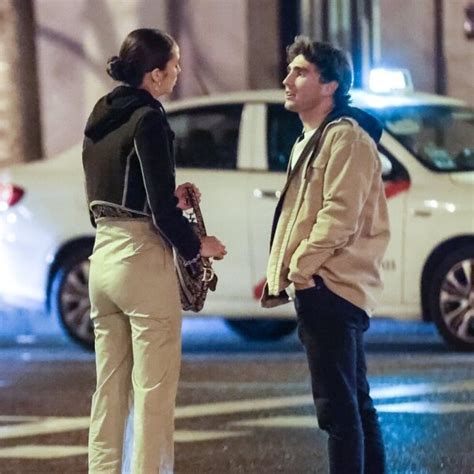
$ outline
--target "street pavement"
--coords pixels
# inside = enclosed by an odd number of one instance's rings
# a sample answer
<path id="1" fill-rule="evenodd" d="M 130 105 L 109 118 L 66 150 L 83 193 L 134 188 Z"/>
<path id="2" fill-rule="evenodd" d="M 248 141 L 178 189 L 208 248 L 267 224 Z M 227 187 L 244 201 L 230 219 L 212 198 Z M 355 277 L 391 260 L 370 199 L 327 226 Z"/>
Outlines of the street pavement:
<path id="1" fill-rule="evenodd" d="M 176 416 L 176 474 L 290 473 L 299 474 L 327 472 L 326 435 L 317 427 L 304 354 L 295 334 L 281 341 L 264 343 L 247 342 L 232 333 L 221 320 L 197 319 L 185 321 L 183 331 L 183 361 Z M 379 411 L 386 443 L 390 474 L 470 474 L 474 472 L 474 354 L 453 353 L 443 343 L 430 324 L 374 320 L 366 339 L 372 393 Z M 86 448 L 90 400 L 94 385 L 94 355 L 67 341 L 58 331 L 37 336 L 30 334 L 26 326 L 19 331 L 0 332 L 0 473 L 86 473 Z"/>

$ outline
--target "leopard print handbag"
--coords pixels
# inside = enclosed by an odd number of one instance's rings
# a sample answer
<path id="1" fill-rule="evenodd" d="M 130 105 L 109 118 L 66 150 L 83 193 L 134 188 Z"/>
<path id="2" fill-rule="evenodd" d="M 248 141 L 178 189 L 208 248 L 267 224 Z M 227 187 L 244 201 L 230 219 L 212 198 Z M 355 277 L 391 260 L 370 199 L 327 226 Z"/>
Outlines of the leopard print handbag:
<path id="1" fill-rule="evenodd" d="M 174 256 L 176 272 L 179 284 L 181 304 L 183 311 L 190 311 L 199 312 L 203 307 L 207 296 L 208 290 L 215 291 L 218 279 L 212 267 L 212 261 L 210 258 L 200 257 L 198 261 L 186 266 L 182 257 L 175 251 Z M 187 198 L 192 207 L 186 214 L 192 226 L 194 231 L 199 238 L 203 237 L 207 235 L 204 222 L 197 198 L 192 188 L 187 188 Z"/>

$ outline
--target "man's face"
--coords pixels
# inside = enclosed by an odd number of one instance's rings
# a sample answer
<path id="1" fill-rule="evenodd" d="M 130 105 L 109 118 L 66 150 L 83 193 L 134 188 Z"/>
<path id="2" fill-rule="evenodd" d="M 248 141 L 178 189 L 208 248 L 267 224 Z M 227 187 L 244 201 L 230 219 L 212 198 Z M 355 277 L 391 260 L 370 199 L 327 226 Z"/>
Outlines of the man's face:
<path id="1" fill-rule="evenodd" d="M 332 98 L 332 96 L 337 87 L 337 82 L 333 81 L 326 83 L 321 82 L 320 74 L 315 65 L 306 60 L 304 56 L 301 54 L 294 58 L 287 68 L 288 73 L 283 82 L 285 89 L 285 108 L 296 113 L 300 113 L 314 109 L 319 106 L 322 102 Z"/>

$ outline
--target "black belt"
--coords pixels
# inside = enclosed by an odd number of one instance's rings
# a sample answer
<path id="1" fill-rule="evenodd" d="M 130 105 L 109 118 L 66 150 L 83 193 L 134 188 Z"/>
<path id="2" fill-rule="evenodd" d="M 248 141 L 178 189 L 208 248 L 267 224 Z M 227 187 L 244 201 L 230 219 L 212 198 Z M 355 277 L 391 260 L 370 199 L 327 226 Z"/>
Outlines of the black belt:
<path id="1" fill-rule="evenodd" d="M 95 219 L 104 217 L 111 218 L 141 218 L 148 217 L 141 214 L 134 213 L 134 212 L 115 207 L 110 206 L 106 205 L 94 205 L 92 208 L 92 213 Z"/>

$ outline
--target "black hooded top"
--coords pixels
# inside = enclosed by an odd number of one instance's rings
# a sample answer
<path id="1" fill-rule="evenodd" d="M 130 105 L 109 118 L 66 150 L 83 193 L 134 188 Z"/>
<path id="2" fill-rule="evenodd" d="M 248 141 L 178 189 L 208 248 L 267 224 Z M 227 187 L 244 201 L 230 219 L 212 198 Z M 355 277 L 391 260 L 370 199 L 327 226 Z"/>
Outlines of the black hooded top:
<path id="1" fill-rule="evenodd" d="M 379 119 L 372 115 L 362 110 L 355 107 L 349 106 L 344 107 L 335 109 L 333 112 L 336 116 L 344 116 L 352 118 L 366 131 L 376 144 L 378 144 L 380 140 L 383 130 L 383 124 Z"/>
<path id="2" fill-rule="evenodd" d="M 165 112 L 160 102 L 153 98 L 147 91 L 126 86 L 120 86 L 99 100 L 95 106 L 87 122 L 83 147 L 83 163 L 85 174 L 87 196 L 90 209 L 97 205 L 105 205 L 125 210 L 138 217 L 149 216 L 158 230 L 186 261 L 190 261 L 198 257 L 200 242 L 188 221 L 177 206 L 178 200 L 175 196 L 175 164 L 173 154 L 173 133 L 169 126 Z"/>

